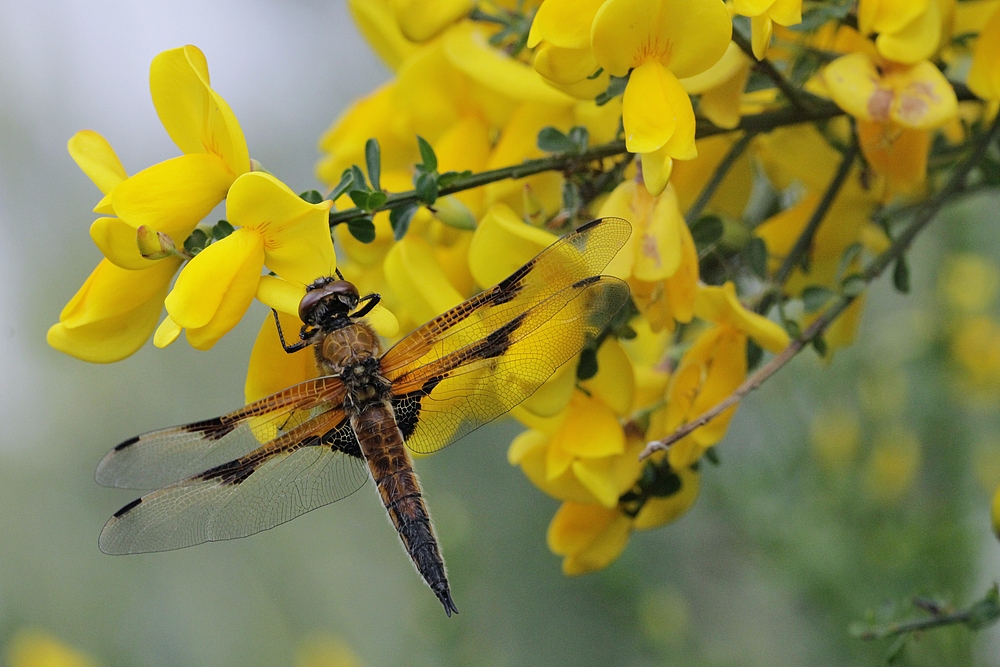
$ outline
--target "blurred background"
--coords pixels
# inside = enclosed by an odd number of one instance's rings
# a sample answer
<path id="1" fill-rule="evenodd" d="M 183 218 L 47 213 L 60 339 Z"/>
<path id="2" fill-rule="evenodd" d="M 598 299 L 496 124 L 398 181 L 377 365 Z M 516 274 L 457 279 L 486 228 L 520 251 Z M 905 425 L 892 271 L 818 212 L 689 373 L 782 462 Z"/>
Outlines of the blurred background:
<path id="1" fill-rule="evenodd" d="M 109 139 L 130 173 L 178 153 L 156 118 L 148 92 L 148 63 L 160 51 L 192 42 L 206 52 L 214 85 L 238 115 L 253 156 L 296 191 L 317 187 L 313 172 L 318 136 L 348 103 L 388 77 L 338 1 L 0 2 L 0 472 L 0 656 L 12 665 L 523 665 L 883 665 L 888 643 L 863 643 L 848 634 L 852 621 L 917 615 L 907 600 L 924 594 L 967 605 L 1000 576 L 1000 545 L 990 532 L 989 502 L 1000 480 L 1000 349 L 997 197 L 978 196 L 946 211 L 912 252 L 913 291 L 906 297 L 879 283 L 869 297 L 857 343 L 826 365 L 808 351 L 745 402 L 719 451 L 722 465 L 705 469 L 702 496 L 693 510 L 674 525 L 634 536 L 624 556 L 602 573 L 567 579 L 545 545 L 546 526 L 557 505 L 506 463 L 506 447 L 519 427 L 506 420 L 418 464 L 442 542 L 460 615 L 448 620 L 403 553 L 373 487 L 253 538 L 160 554 L 115 558 L 99 553 L 96 538 L 109 515 L 135 496 L 95 485 L 93 469 L 109 447 L 141 431 L 221 414 L 241 404 L 246 363 L 264 308 L 205 354 L 180 342 L 163 351 L 148 346 L 123 363 L 91 366 L 46 347 L 44 333 L 101 257 L 87 234 L 98 192 L 67 155 L 65 143 L 80 128 L 94 129 Z M 961 627 L 926 634 L 903 653 L 904 664 L 1000 664 L 1000 627 L 974 635 Z"/>

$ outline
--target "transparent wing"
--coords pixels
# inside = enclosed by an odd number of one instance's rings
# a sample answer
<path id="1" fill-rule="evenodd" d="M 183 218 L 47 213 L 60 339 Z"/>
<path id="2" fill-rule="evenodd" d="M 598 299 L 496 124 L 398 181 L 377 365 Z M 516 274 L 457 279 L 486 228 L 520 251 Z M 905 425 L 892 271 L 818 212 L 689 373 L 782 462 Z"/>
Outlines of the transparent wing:
<path id="1" fill-rule="evenodd" d="M 224 416 L 185 425 L 157 430 L 127 440 L 118 445 L 103 458 L 96 471 L 97 482 L 103 485 L 123 488 L 152 489 L 172 484 L 203 471 L 248 454 L 283 433 L 327 410 L 341 408 L 345 393 L 342 381 L 332 377 L 322 377 L 293 386 Z"/>
<path id="2" fill-rule="evenodd" d="M 480 339 L 417 368 L 387 374 L 393 382 L 393 404 L 398 424 L 410 449 L 422 453 L 437 451 L 486 423 L 502 415 L 531 395 L 545 380 L 595 338 L 628 299 L 629 287 L 618 279 L 606 276 L 592 276 L 569 286 L 503 323 Z"/>
<path id="3" fill-rule="evenodd" d="M 382 371 L 391 379 L 436 361 L 484 338 L 531 307 L 568 288 L 581 280 L 600 274 L 631 236 L 631 225 L 620 218 L 603 218 L 589 223 L 560 239 L 497 285 L 475 296 L 418 328 L 388 351 L 381 360 Z"/>
<path id="4" fill-rule="evenodd" d="M 295 427 L 247 455 L 212 468 L 178 483 L 153 492 L 125 506 L 110 519 L 101 533 L 99 545 L 104 553 L 123 554 L 170 550 L 206 542 L 244 537 L 273 527 L 311 510 L 346 497 L 361 487 L 369 475 L 353 432 L 342 411 L 329 411 L 308 422 Z"/>

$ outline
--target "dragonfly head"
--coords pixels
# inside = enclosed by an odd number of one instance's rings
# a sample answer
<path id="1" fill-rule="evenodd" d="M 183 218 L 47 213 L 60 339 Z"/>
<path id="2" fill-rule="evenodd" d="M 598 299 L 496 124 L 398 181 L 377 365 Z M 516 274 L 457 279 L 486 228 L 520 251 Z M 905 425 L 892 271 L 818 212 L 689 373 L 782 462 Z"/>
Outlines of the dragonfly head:
<path id="1" fill-rule="evenodd" d="M 346 319 L 351 311 L 356 307 L 359 301 L 359 293 L 355 285 L 348 281 L 335 279 L 331 276 L 318 279 L 309 285 L 306 292 L 299 305 L 299 317 L 305 324 L 321 327 L 339 319 Z"/>

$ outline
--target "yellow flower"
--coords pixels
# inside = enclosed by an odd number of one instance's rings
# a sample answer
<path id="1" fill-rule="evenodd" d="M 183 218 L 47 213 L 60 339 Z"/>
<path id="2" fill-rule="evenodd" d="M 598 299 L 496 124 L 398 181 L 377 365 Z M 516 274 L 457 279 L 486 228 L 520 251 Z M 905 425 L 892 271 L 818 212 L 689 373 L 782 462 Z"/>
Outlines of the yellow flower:
<path id="1" fill-rule="evenodd" d="M 11 640 L 6 651 L 7 663 L 10 667 L 93 667 L 95 664 L 91 657 L 73 648 L 67 646 L 57 639 L 45 632 L 37 630 L 19 630 Z"/>
<path id="2" fill-rule="evenodd" d="M 389 4 L 402 33 L 406 38 L 415 42 L 427 41 L 447 27 L 470 12 L 475 4 L 472 0 L 390 0 Z"/>
<path id="3" fill-rule="evenodd" d="M 605 0 L 546 0 L 540 7 L 533 20 L 527 42 L 529 48 L 535 48 L 534 67 L 551 84 L 582 99 L 593 99 L 607 88 L 610 78 L 605 71 L 598 77 L 590 78 L 600 69 L 590 44 L 591 29 L 595 15 Z"/>
<path id="4" fill-rule="evenodd" d="M 318 277 L 334 274 L 335 257 L 327 220 L 331 202 L 307 203 L 272 175 L 253 171 L 241 177 L 232 185 L 227 203 L 227 219 L 239 228 L 227 237 L 210 245 L 189 262 L 179 275 L 174 288 L 164 302 L 170 317 L 164 326 L 172 331 L 168 340 L 156 342 L 166 344 L 176 338 L 180 328 L 188 329 L 187 338 L 196 349 L 209 349 L 242 318 L 256 294 L 264 265 L 284 279 L 303 287 Z"/>
<path id="5" fill-rule="evenodd" d="M 611 508 L 596 504 L 565 501 L 553 517 L 547 533 L 548 546 L 552 552 L 563 557 L 563 572 L 570 576 L 583 574 L 604 568 L 616 559 L 624 549 L 632 531 L 652 529 L 678 519 L 692 506 L 699 492 L 699 474 L 689 467 L 676 472 L 670 471 L 676 476 L 677 486 L 670 495 L 660 496 L 654 495 L 644 499 L 642 506 L 634 517 L 627 513 L 624 505 Z"/>
<path id="6" fill-rule="evenodd" d="M 151 64 L 150 85 L 154 106 L 168 134 L 184 155 L 162 162 L 137 173 L 116 186 L 110 194 L 111 206 L 117 216 L 135 228 L 143 225 L 170 235 L 180 246 L 193 228 L 224 198 L 235 179 L 251 169 L 247 146 L 239 124 L 227 103 L 210 87 L 207 63 L 201 50 L 189 45 L 158 54 Z"/>
<path id="7" fill-rule="evenodd" d="M 1000 8 L 997 8 L 980 31 L 976 45 L 972 63 L 968 75 L 968 86 L 976 95 L 983 99 L 995 102 L 1000 101 Z"/>
<path id="8" fill-rule="evenodd" d="M 698 108 L 701 113 L 719 127 L 732 130 L 738 126 L 741 118 L 741 106 L 745 87 L 749 78 L 752 62 L 734 42 L 730 42 L 729 46 L 721 59 L 707 70 L 697 75 L 679 80 L 683 87 L 690 95 L 699 95 Z"/>
<path id="9" fill-rule="evenodd" d="M 602 569 L 618 558 L 627 544 L 632 526 L 632 520 L 616 508 L 611 509 L 596 505 L 564 502 L 552 519 L 547 534 L 548 547 L 553 553 L 563 556 L 563 573 L 572 576 Z"/>
<path id="10" fill-rule="evenodd" d="M 295 667 L 362 667 L 362 662 L 350 645 L 342 639 L 328 635 L 316 635 L 306 639 L 296 652 Z"/>
<path id="11" fill-rule="evenodd" d="M 920 470 L 921 458 L 920 443 L 914 434 L 902 426 L 897 426 L 876 437 L 865 475 L 866 486 L 873 499 L 884 505 L 889 505 L 899 501 L 912 487 Z"/>
<path id="12" fill-rule="evenodd" d="M 722 57 L 730 42 L 732 25 L 726 6 L 717 0 L 608 0 L 598 9 L 591 31 L 591 45 L 598 64 L 614 76 L 630 76 L 623 98 L 623 121 L 627 150 L 642 154 L 643 177 L 651 193 L 658 194 L 667 183 L 673 159 L 691 159 L 696 156 L 694 115 L 690 99 L 678 79 L 696 75 L 708 69 Z"/>
<path id="13" fill-rule="evenodd" d="M 98 218 L 90 228 L 92 239 L 106 257 L 60 314 L 60 322 L 50 329 L 46 340 L 55 348 L 88 361 L 104 363 L 121 360 L 140 348 L 155 328 L 167 288 L 181 262 L 176 256 L 152 261 L 142 257 L 137 246 L 137 230 L 141 225 L 168 235 L 179 248 L 197 224 L 224 198 L 235 177 L 251 168 L 243 133 L 225 101 L 210 87 L 207 64 L 201 51 L 191 45 L 163 52 L 152 60 L 150 86 L 155 108 L 169 135 L 185 154 L 149 167 L 129 177 L 111 146 L 100 134 L 87 130 L 79 132 L 67 143 L 70 155 L 105 195 L 94 209 L 97 213 L 116 216 Z"/>
<path id="14" fill-rule="evenodd" d="M 942 29 L 942 12 L 937 0 L 860 0 L 858 4 L 858 22 L 861 33 L 865 35 L 878 34 L 875 44 L 880 55 L 892 61 L 911 64 L 924 60 L 932 56 L 938 48 Z"/>
<path id="15" fill-rule="evenodd" d="M 663 431 L 667 433 L 696 418 L 723 401 L 745 380 L 747 370 L 746 349 L 748 336 L 767 351 L 779 352 L 787 346 L 790 340 L 786 332 L 777 324 L 744 308 L 738 301 L 733 283 L 729 282 L 720 287 L 700 287 L 695 304 L 695 313 L 698 318 L 715 324 L 702 332 L 681 358 L 668 389 Z M 720 441 L 725 434 L 737 406 L 733 406 L 673 445 L 668 452 L 668 461 L 673 469 L 680 470 L 694 464 L 706 449 Z"/>
<path id="16" fill-rule="evenodd" d="M 404 36 L 396 20 L 388 0 L 348 0 L 348 7 L 359 30 L 382 60 L 390 69 L 395 70 L 419 47 Z"/>
<path id="17" fill-rule="evenodd" d="M 735 0 L 734 9 L 736 14 L 751 17 L 751 39 L 753 53 L 758 60 L 763 59 L 766 55 L 772 34 L 774 22 L 784 26 L 796 25 L 801 22 L 802 0 Z"/>
<path id="18" fill-rule="evenodd" d="M 656 332 L 664 328 L 673 331 L 675 321 L 688 322 L 692 319 L 698 275 L 698 256 L 693 239 L 680 211 L 674 188 L 670 185 L 659 195 L 654 197 L 632 178 L 618 185 L 602 206 L 599 216 L 617 216 L 629 220 L 633 226 L 633 233 L 628 244 L 617 256 L 608 269 L 608 273 L 628 281 L 636 304 Z"/>

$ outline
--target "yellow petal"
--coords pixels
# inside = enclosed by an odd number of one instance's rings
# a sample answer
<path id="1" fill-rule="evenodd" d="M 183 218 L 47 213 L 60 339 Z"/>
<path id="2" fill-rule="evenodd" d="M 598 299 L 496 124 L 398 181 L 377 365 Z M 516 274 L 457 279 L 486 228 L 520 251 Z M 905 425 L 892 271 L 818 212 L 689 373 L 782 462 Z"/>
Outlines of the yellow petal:
<path id="1" fill-rule="evenodd" d="M 667 185 L 673 168 L 673 161 L 666 146 L 655 151 L 641 154 L 642 178 L 647 191 L 652 195 L 659 195 Z"/>
<path id="2" fill-rule="evenodd" d="M 745 379 L 747 370 L 746 351 L 747 338 L 745 334 L 733 327 L 725 325 L 718 327 L 719 331 L 712 344 L 706 375 L 695 400 L 692 405 L 692 415 L 699 416 L 713 408 L 731 395 Z M 692 440 L 703 447 L 712 445 L 723 439 L 735 410 L 735 406 L 691 433 Z"/>
<path id="3" fill-rule="evenodd" d="M 633 275 L 638 279 L 651 282 L 669 278 L 678 271 L 681 261 L 681 237 L 686 225 L 679 208 L 674 188 L 668 186 L 656 199 L 650 216 L 635 221 L 637 235 L 635 241 L 636 257 Z"/>
<path id="4" fill-rule="evenodd" d="M 393 246 L 386 258 L 384 268 L 386 277 L 393 291 L 406 306 L 415 322 L 427 321 L 463 301 L 462 297 L 449 283 L 440 266 L 436 262 L 432 248 L 425 240 L 413 234 L 409 234 Z"/>
<path id="5" fill-rule="evenodd" d="M 618 415 L 625 416 L 630 412 L 635 391 L 635 380 L 632 364 L 620 343 L 616 339 L 608 338 L 597 351 L 598 374 L 583 383 L 583 387 L 594 396 L 598 398 Z"/>
<path id="6" fill-rule="evenodd" d="M 281 313 L 297 317 L 299 305 L 306 292 L 305 285 L 292 283 L 276 276 L 262 275 L 258 284 L 255 297 L 270 308 L 277 310 Z"/>
<path id="7" fill-rule="evenodd" d="M 988 100 L 1000 100 L 1000 69 L 997 65 L 1000 61 L 1000 6 L 992 14 L 981 30 L 977 41 L 971 66 L 969 70 L 967 82 L 969 87 L 978 97 Z"/>
<path id="8" fill-rule="evenodd" d="M 157 328 L 155 332 L 153 341 L 156 348 L 164 348 L 176 341 L 183 329 L 167 315 Z"/>
<path id="9" fill-rule="evenodd" d="M 502 280 L 555 241 L 557 237 L 549 232 L 526 224 L 508 207 L 502 204 L 496 204 L 489 209 L 474 233 L 469 250 L 469 267 L 476 282 L 483 287 L 492 286 Z"/>
<path id="10" fill-rule="evenodd" d="M 472 0 L 390 0 L 394 15 L 402 33 L 407 39 L 417 42 L 422 42 L 430 39 L 435 36 L 448 26 L 469 13 L 475 4 Z"/>
<path id="11" fill-rule="evenodd" d="M 129 271 L 117 267 L 105 258 L 98 266 L 62 312 L 59 323 L 50 328 L 47 335 L 47 343 L 56 349 L 86 361 L 97 363 L 110 363 L 128 357 L 142 346 L 156 327 L 170 281 L 180 262 L 172 259 L 163 260 L 145 271 Z"/>
<path id="12" fill-rule="evenodd" d="M 250 170 L 249 154 L 241 128 L 229 106 L 210 86 L 207 64 L 204 54 L 196 47 L 188 45 L 160 53 L 152 61 L 150 71 L 150 87 L 154 105 L 160 119 L 171 138 L 183 153 L 209 153 L 220 157 L 233 178 Z"/>
<path id="13" fill-rule="evenodd" d="M 890 113 L 891 118 L 902 126 L 913 129 L 933 129 L 939 127 L 958 115 L 958 104 L 954 89 L 938 68 L 929 62 L 924 61 L 900 73 L 892 79 L 896 91 Z"/>
<path id="14" fill-rule="evenodd" d="M 518 100 L 557 105 L 570 105 L 574 101 L 569 96 L 549 86 L 533 68 L 510 57 L 488 43 L 486 37 L 474 23 L 466 22 L 455 26 L 443 35 L 442 39 L 447 56 L 452 65 L 475 81 L 487 88 Z"/>
<path id="15" fill-rule="evenodd" d="M 388 3 L 384 1 L 362 0 L 348 0 L 348 6 L 359 30 L 373 49 L 390 69 L 395 70 L 419 47 L 404 37 Z"/>
<path id="16" fill-rule="evenodd" d="M 853 53 L 841 57 L 829 64 L 823 71 L 823 78 L 834 102 L 848 113 L 857 118 L 867 120 L 883 120 L 887 118 L 892 95 L 891 91 L 879 87 L 880 77 L 873 61 L 865 53 Z"/>
<path id="17" fill-rule="evenodd" d="M 767 52 L 770 42 L 772 36 L 773 26 L 771 18 L 765 15 L 757 16 L 751 18 L 751 38 L 752 52 L 759 61 L 766 57 Z"/>
<path id="18" fill-rule="evenodd" d="M 272 314 L 269 313 L 265 318 L 251 352 L 245 385 L 245 399 L 247 404 L 271 395 L 286 388 L 319 376 L 315 361 L 315 355 L 310 347 L 291 354 L 286 353 L 281 345 Z M 299 340 L 299 329 L 303 325 L 296 315 L 278 313 L 286 343 L 291 344 Z"/>
<path id="19" fill-rule="evenodd" d="M 548 445 L 549 437 L 543 433 L 535 430 L 528 430 L 515 437 L 508 451 L 508 461 L 513 465 L 519 466 L 524 474 L 538 489 L 554 498 L 583 503 L 594 503 L 598 501 L 589 490 L 581 484 L 568 465 L 563 469 L 561 474 L 554 476 L 551 480 L 548 476 L 547 459 L 549 450 Z"/>
<path id="20" fill-rule="evenodd" d="M 615 560 L 625 548 L 631 529 L 631 520 L 616 509 L 610 510 L 597 505 L 584 505 L 567 502 L 562 505 L 553 518 L 547 534 L 548 545 L 552 552 L 566 557 L 563 563 L 563 572 L 571 576 L 602 569 Z"/>
<path id="21" fill-rule="evenodd" d="M 533 48 L 543 40 L 559 48 L 568 49 L 589 49 L 592 23 L 598 10 L 605 0 L 547 0 L 542 3 L 534 17 L 529 34 L 527 46 Z"/>
<path id="22" fill-rule="evenodd" d="M 634 528 L 638 530 L 646 530 L 658 527 L 676 520 L 690 509 L 697 498 L 700 486 L 700 474 L 689 467 L 683 467 L 675 471 L 681 481 L 681 488 L 674 494 L 667 497 L 654 497 L 649 499 L 635 517 Z"/>
<path id="23" fill-rule="evenodd" d="M 589 47 L 580 49 L 567 49 L 556 47 L 550 44 L 544 44 L 537 49 L 533 63 L 535 70 L 546 79 L 559 84 L 570 85 L 584 80 L 598 70 L 599 66 Z"/>
<path id="24" fill-rule="evenodd" d="M 54 637 L 42 631 L 36 630 L 20 630 L 9 640 L 6 650 L 6 664 L 10 667 L 95 667 L 96 663 L 90 656 L 63 643 Z"/>
<path id="25" fill-rule="evenodd" d="M 671 83 L 670 79 L 677 80 L 657 61 L 650 61 L 639 66 L 632 71 L 623 98 L 623 121 L 627 149 L 631 152 L 645 153 L 654 151 L 662 147 L 673 134 L 677 124 L 677 112 L 671 104 L 671 97 L 667 90 Z"/>
<path id="26" fill-rule="evenodd" d="M 238 177 L 231 187 L 227 201 L 227 218 L 231 223 L 261 234 L 265 255 L 264 261 L 268 268 L 287 280 L 306 285 L 319 277 L 334 275 L 336 261 L 327 216 L 333 202 L 326 200 L 314 205 L 306 202 L 275 177 L 261 172 L 251 172 Z"/>
<path id="27" fill-rule="evenodd" d="M 927 9 L 902 29 L 895 32 L 881 32 L 875 42 L 879 54 L 892 61 L 909 64 L 916 63 L 929 58 L 937 51 L 941 36 L 941 11 L 936 0 L 931 0 L 927 5 Z"/>
<path id="28" fill-rule="evenodd" d="M 591 34 L 591 43 L 599 64 L 615 76 L 624 76 L 631 69 L 654 59 L 679 77 L 689 77 L 706 70 L 721 58 L 730 41 L 732 33 L 731 19 L 725 5 L 717 0 L 607 0 L 596 13 Z"/>
<path id="29" fill-rule="evenodd" d="M 524 410 L 541 417 L 553 417 L 566 409 L 575 390 L 577 381 L 575 363 L 567 363 L 562 366 L 527 399 L 519 406 Z"/>
<path id="30" fill-rule="evenodd" d="M 165 300 L 165 305 L 172 318 L 186 329 L 196 329 L 206 326 L 225 309 L 225 315 L 233 316 L 237 310 L 236 320 L 246 311 L 256 292 L 264 257 L 263 240 L 259 234 L 245 229 L 238 229 L 227 237 L 210 245 L 187 264 L 178 277 L 173 289 Z M 230 329 L 236 322 L 230 321 Z"/>
<path id="31" fill-rule="evenodd" d="M 127 174 L 118 157 L 106 139 L 96 132 L 89 130 L 80 130 L 68 141 L 67 148 L 72 158 L 80 168 L 94 183 L 102 193 L 107 194 L 116 186 L 127 178 Z"/>
<path id="32" fill-rule="evenodd" d="M 576 457 L 595 458 L 619 454 L 624 451 L 625 443 L 624 432 L 614 412 L 598 399 L 586 396 L 581 392 L 577 392 L 571 399 L 569 415 L 552 438 L 549 449 L 558 449 L 569 453 Z"/>
<path id="33" fill-rule="evenodd" d="M 205 154 L 181 156 L 159 163 L 141 171 L 119 184 L 111 194 L 114 210 L 120 218 L 136 228 L 143 225 L 168 234 L 179 247 L 198 223 L 225 197 L 233 178 L 217 156 Z"/>
<path id="34" fill-rule="evenodd" d="M 735 287 L 731 281 L 721 286 L 703 286 L 699 288 L 695 304 L 695 313 L 699 318 L 718 323 L 731 325 L 754 339 L 761 347 L 775 353 L 782 351 L 791 342 L 786 331 L 778 324 L 743 307 L 736 294 Z"/>
<path id="35" fill-rule="evenodd" d="M 91 238 L 107 259 L 121 268 L 131 270 L 139 270 L 150 268 L 158 260 L 150 260 L 143 258 L 139 251 L 137 240 L 137 229 L 118 218 L 99 218 L 91 225 L 90 232 Z"/>
<path id="36" fill-rule="evenodd" d="M 379 336 L 386 338 L 394 338 L 399 334 L 400 328 L 399 321 L 390 310 L 381 305 L 376 305 L 364 318 L 367 323 L 371 326 Z"/>

